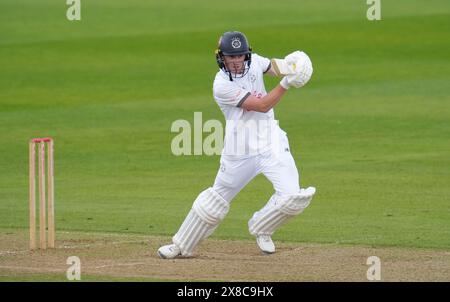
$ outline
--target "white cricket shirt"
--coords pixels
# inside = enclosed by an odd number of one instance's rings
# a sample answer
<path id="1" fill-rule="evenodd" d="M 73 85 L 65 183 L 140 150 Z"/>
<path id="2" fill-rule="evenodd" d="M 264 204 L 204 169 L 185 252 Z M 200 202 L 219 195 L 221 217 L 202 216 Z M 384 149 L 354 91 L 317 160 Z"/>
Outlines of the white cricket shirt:
<path id="1" fill-rule="evenodd" d="M 226 126 L 224 142 L 223 156 L 242 158 L 257 155 L 278 147 L 280 131 L 284 133 L 278 126 L 278 122 L 275 121 L 273 108 L 266 113 L 252 111 L 248 111 L 240 107 L 247 97 L 251 95 L 261 98 L 267 94 L 264 84 L 263 74 L 270 69 L 270 60 L 266 58 L 253 53 L 250 68 L 247 74 L 241 78 L 234 78 L 230 81 L 228 74 L 221 70 L 216 74 L 213 86 L 213 95 L 215 100 L 224 114 L 226 121 Z"/>

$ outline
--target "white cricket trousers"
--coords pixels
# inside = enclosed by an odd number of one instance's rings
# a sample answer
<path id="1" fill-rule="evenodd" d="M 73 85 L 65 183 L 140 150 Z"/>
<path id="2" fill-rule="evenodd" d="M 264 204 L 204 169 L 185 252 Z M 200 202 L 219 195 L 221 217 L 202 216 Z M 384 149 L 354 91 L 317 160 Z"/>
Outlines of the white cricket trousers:
<path id="1" fill-rule="evenodd" d="M 220 162 L 220 167 L 214 183 L 213 189 L 223 197 L 230 204 L 233 199 L 253 178 L 262 173 L 272 184 L 275 190 L 275 194 L 280 196 L 287 195 L 294 195 L 300 193 L 299 174 L 295 162 L 290 152 L 289 144 L 287 136 L 283 134 L 281 140 L 281 145 L 278 152 L 268 151 L 264 153 L 246 158 L 236 159 L 226 156 L 222 156 Z"/>

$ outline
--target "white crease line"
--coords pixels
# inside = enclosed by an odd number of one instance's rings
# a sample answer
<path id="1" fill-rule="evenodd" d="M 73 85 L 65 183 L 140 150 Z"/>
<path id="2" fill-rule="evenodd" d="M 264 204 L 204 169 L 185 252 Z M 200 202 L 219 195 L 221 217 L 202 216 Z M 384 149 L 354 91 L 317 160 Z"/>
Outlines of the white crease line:
<path id="1" fill-rule="evenodd" d="M 106 268 L 109 267 L 128 266 L 134 266 L 148 264 L 144 262 L 139 262 L 137 263 L 121 263 L 104 265 L 93 267 L 96 269 Z M 27 267 L 19 266 L 0 266 L 0 269 L 7 269 L 24 270 L 42 271 L 43 269 L 42 267 L 33 267 L 25 266 Z M 52 269 L 46 269 L 44 268 L 44 270 L 51 271 L 55 272 L 55 271 L 59 272 L 64 270 Z"/>
<path id="2" fill-rule="evenodd" d="M 42 272 L 43 270 L 49 272 L 64 272 L 64 270 L 58 269 L 47 269 L 40 267 L 33 267 L 25 266 L 27 267 L 17 266 L 0 266 L 0 270 L 1 268 L 6 269 L 24 270 L 29 270 Z"/>
<path id="3" fill-rule="evenodd" d="M 143 265 L 148 263 L 143 262 L 139 262 L 137 263 L 122 263 L 114 264 L 104 265 L 93 267 L 96 269 L 109 267 L 122 266 L 130 266 Z"/>
<path id="4" fill-rule="evenodd" d="M 124 241 L 108 242 L 104 242 L 88 244 L 76 245 L 64 245 L 57 248 L 70 249 L 86 247 L 89 247 L 103 245 L 114 245 L 132 243 L 143 243 L 142 239 L 138 241 Z"/>
<path id="5" fill-rule="evenodd" d="M 57 234 L 74 234 L 86 236 L 92 235 L 93 236 L 101 236 L 110 238 L 113 237 L 129 237 L 127 238 L 133 237 L 137 238 L 141 237 L 143 238 L 156 237 L 164 237 L 162 236 L 156 236 L 137 234 L 126 234 L 114 233 L 94 232 L 86 232 L 68 231 L 58 231 Z"/>
<path id="6" fill-rule="evenodd" d="M 91 244 L 73 245 L 65 245 L 57 246 L 56 249 L 73 249 L 90 247 L 102 245 L 115 245 L 133 243 L 145 243 L 144 241 L 140 240 L 138 241 L 125 241 L 107 242 L 95 243 Z M 18 254 L 22 254 L 27 253 L 32 251 L 29 250 L 21 250 L 17 251 L 0 251 L 0 256 L 2 255 L 6 255 L 11 254 L 13 255 Z M 39 249 L 35 250 L 39 252 Z"/>
<path id="7" fill-rule="evenodd" d="M 6 255 L 10 254 L 14 255 L 17 254 L 21 254 L 29 252 L 28 250 L 20 250 L 18 251 L 0 251 L 0 256 L 2 255 Z"/>
<path id="8" fill-rule="evenodd" d="M 348 243 L 353 243 L 354 241 L 367 240 L 373 240 L 382 238 L 382 236 L 377 236 L 373 237 L 363 237 L 351 239 L 347 239 L 339 240 L 335 241 L 335 244 Z"/>

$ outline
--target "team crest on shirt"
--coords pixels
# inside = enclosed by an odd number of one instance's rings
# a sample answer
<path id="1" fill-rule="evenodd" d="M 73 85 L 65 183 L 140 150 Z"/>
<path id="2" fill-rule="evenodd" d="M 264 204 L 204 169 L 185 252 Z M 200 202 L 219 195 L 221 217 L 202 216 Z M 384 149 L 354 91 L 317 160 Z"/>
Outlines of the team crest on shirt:
<path id="1" fill-rule="evenodd" d="M 251 82 L 254 83 L 256 80 L 256 75 L 254 74 L 250 74 L 249 77 Z"/>
<path id="2" fill-rule="evenodd" d="M 231 46 L 235 49 L 237 49 L 241 47 L 241 42 L 239 38 L 237 37 L 233 37 L 235 38 L 232 38 L 231 42 Z"/>

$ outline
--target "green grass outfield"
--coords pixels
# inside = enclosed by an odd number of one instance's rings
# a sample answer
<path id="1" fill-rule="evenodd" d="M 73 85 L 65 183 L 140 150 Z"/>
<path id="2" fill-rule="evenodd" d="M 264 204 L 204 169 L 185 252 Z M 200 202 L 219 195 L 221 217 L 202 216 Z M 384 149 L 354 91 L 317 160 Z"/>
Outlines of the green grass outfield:
<path id="1" fill-rule="evenodd" d="M 382 21 L 370 22 L 366 19 L 367 1 L 226 1 L 156 1 L 82 0 L 81 21 L 67 22 L 65 1 L 43 0 L 1 0 L 0 9 L 0 231 L 11 228 L 24 229 L 28 227 L 28 141 L 31 137 L 50 136 L 55 137 L 56 230 L 171 235 L 177 230 L 199 192 L 213 184 L 220 156 L 173 156 L 169 145 L 176 134 L 170 132 L 171 123 L 179 118 L 193 121 L 194 112 L 203 112 L 203 119 L 224 119 L 212 96 L 212 81 L 217 70 L 213 52 L 219 35 L 229 29 L 245 31 L 256 53 L 269 57 L 281 57 L 300 48 L 311 56 L 314 66 L 313 80 L 302 90 L 291 89 L 275 110 L 281 126 L 289 134 L 292 152 L 300 169 L 302 186 L 315 185 L 318 193 L 307 211 L 275 233 L 274 238 L 283 241 L 450 249 L 450 5 L 448 1 L 382 0 Z M 212 237 L 251 240 L 247 230 L 247 221 L 255 210 L 263 206 L 273 192 L 270 183 L 261 175 L 244 189 L 233 202 L 231 211 Z M 269 78 L 265 84 L 270 90 L 278 81 Z"/>

